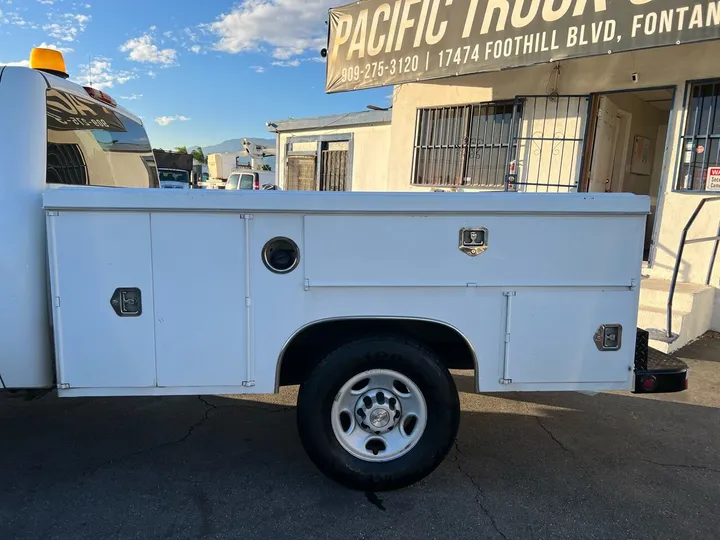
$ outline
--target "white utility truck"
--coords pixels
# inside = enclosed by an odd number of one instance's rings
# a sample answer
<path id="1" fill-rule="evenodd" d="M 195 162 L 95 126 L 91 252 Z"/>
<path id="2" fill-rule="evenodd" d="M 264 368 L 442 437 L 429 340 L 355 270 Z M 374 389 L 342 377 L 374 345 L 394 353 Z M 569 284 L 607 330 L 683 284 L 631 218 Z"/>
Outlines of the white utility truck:
<path id="1" fill-rule="evenodd" d="M 451 368 L 473 373 L 477 392 L 560 391 L 672 392 L 687 388 L 687 365 L 647 348 L 647 333 L 636 329 L 647 197 L 629 194 L 397 193 L 278 192 L 258 193 L 95 187 L 91 184 L 125 185 L 105 175 L 104 159 L 118 164 L 111 169 L 135 186 L 153 185 L 152 158 L 141 123 L 106 96 L 66 81 L 56 58 L 40 50 L 30 68 L 6 67 L 0 73 L 1 222 L 4 230 L 2 295 L 6 306 L 0 310 L 0 379 L 4 389 L 55 389 L 59 397 L 200 395 L 274 393 L 283 385 L 300 385 L 297 413 L 300 440 L 314 463 L 328 476 L 355 489 L 384 490 L 407 486 L 429 474 L 446 457 L 458 430 L 460 406 Z M 188 280 L 186 276 L 204 273 L 209 266 L 232 269 L 230 280 Z M 119 143 L 132 133 L 133 145 L 119 152 Z"/>
<path id="2" fill-rule="evenodd" d="M 275 148 L 271 148 L 263 144 L 258 144 L 250 139 L 244 138 L 242 142 L 246 153 L 251 158 L 247 168 L 240 168 L 232 172 L 228 178 L 225 187 L 226 190 L 272 190 L 277 189 L 275 172 L 267 171 L 262 168 L 264 164 L 263 161 L 265 157 L 274 157 L 276 154 Z"/>
<path id="3" fill-rule="evenodd" d="M 225 186 L 232 173 L 240 168 L 240 159 L 248 156 L 246 151 L 236 152 L 214 153 L 208 155 L 208 163 L 209 179 L 205 184 L 205 188 L 216 189 L 225 189 Z"/>

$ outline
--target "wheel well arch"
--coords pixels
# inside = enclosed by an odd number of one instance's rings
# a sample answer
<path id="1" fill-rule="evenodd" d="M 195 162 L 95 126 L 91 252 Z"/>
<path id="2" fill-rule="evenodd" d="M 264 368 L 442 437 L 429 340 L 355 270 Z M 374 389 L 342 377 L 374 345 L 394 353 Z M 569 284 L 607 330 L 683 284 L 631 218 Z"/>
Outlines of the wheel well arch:
<path id="1" fill-rule="evenodd" d="M 335 348 L 349 341 L 373 333 L 390 333 L 404 335 L 415 340 L 437 354 L 448 369 L 473 370 L 476 383 L 479 377 L 479 365 L 476 352 L 470 340 L 456 327 L 448 323 L 438 320 L 414 317 L 392 316 L 350 316 L 321 319 L 310 322 L 296 330 L 286 341 L 277 359 L 275 375 L 275 392 L 279 391 L 279 387 L 302 383 L 316 365 Z"/>

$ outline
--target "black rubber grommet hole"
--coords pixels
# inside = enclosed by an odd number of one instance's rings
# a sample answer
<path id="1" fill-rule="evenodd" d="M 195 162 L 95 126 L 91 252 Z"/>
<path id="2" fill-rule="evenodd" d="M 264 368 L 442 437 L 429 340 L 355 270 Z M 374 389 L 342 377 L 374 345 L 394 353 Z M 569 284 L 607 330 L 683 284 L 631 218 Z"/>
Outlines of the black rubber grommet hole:
<path id="1" fill-rule="evenodd" d="M 262 253 L 263 264 L 273 273 L 282 274 L 288 273 L 294 270 L 299 264 L 300 257 L 298 245 L 290 239 L 285 237 L 277 237 L 268 241 L 263 248 Z"/>

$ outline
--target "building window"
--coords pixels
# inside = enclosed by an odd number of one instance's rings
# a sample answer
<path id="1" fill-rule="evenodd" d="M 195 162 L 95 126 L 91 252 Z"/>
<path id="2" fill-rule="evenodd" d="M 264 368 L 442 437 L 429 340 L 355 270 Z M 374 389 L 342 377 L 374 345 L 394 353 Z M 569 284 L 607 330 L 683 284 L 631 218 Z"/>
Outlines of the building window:
<path id="1" fill-rule="evenodd" d="M 720 166 L 720 115 L 716 112 L 720 104 L 720 79 L 712 81 L 707 81 L 689 84 L 687 94 L 689 98 L 687 104 L 684 130 L 680 142 L 680 157 L 679 172 L 676 184 L 676 190 L 685 191 L 704 191 L 706 188 L 709 169 Z"/>
<path id="2" fill-rule="evenodd" d="M 413 184 L 425 186 L 454 186 L 504 188 L 511 146 L 515 144 L 517 129 L 513 111 L 520 115 L 519 107 L 512 101 L 422 109 L 418 109 L 414 155 Z"/>

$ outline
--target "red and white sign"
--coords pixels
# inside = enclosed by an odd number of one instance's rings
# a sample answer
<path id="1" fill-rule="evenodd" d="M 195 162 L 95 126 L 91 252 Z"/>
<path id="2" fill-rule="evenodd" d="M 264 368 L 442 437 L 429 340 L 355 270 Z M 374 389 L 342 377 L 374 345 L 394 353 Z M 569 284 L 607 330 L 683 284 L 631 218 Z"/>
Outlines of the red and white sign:
<path id="1" fill-rule="evenodd" d="M 720 167 L 709 167 L 708 170 L 705 191 L 720 191 Z"/>

